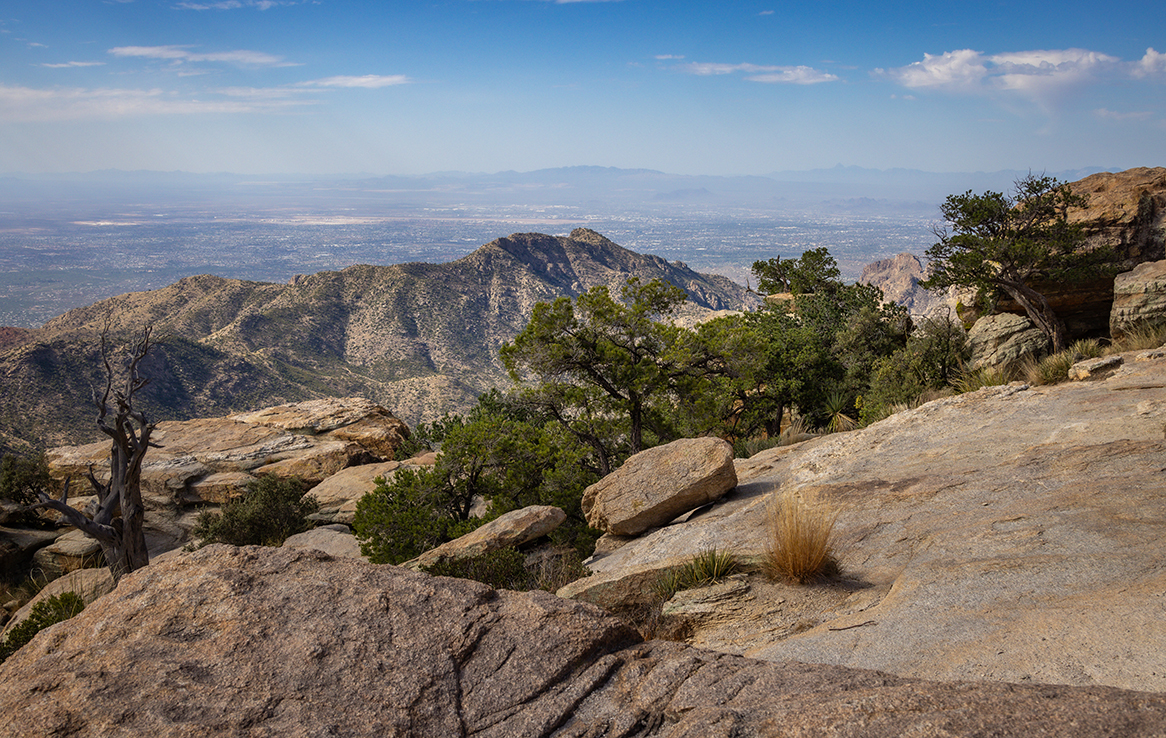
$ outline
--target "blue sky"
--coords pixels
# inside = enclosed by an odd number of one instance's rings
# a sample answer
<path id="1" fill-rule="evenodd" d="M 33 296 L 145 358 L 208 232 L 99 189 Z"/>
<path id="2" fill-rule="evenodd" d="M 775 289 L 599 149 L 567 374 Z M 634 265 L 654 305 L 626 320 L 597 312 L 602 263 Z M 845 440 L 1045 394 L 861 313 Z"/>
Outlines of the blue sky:
<path id="1" fill-rule="evenodd" d="M 0 4 L 0 172 L 87 171 L 108 168 L 206 172 L 415 174 L 451 170 L 488 172 L 582 165 L 656 169 L 680 174 L 752 174 L 843 165 L 937 171 L 1060 170 L 1166 165 L 1166 11 L 1155 2 L 832 2 L 710 2 L 498 0 L 437 0 L 430 2 L 315 0 L 9 0 Z"/>

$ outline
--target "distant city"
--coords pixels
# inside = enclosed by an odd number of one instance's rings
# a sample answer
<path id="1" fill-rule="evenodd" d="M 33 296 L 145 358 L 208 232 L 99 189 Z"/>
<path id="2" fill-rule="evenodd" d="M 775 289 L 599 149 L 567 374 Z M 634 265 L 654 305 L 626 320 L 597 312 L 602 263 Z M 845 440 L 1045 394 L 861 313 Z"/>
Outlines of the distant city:
<path id="1" fill-rule="evenodd" d="M 754 260 L 796 256 L 807 249 L 825 246 L 838 261 L 845 280 L 856 280 L 865 264 L 906 251 L 920 255 L 935 240 L 931 231 L 944 190 L 958 191 L 946 181 L 912 189 L 863 182 L 838 185 L 779 183 L 763 178 L 686 178 L 643 171 L 578 168 L 544 175 L 493 175 L 486 183 L 471 176 L 402 180 L 369 179 L 340 182 L 239 182 L 222 175 L 162 175 L 151 173 L 108 173 L 65 179 L 0 177 L 0 325 L 33 328 L 70 309 L 122 293 L 161 288 L 187 276 L 208 273 L 245 280 L 286 282 L 294 276 L 364 264 L 392 264 L 412 261 L 443 262 L 463 257 L 487 242 L 519 231 L 564 235 L 577 226 L 591 228 L 630 250 L 684 262 L 698 271 L 722 274 L 745 284 Z M 1007 189 L 1007 172 L 994 179 Z M 892 199 L 868 196 L 891 192 Z"/>

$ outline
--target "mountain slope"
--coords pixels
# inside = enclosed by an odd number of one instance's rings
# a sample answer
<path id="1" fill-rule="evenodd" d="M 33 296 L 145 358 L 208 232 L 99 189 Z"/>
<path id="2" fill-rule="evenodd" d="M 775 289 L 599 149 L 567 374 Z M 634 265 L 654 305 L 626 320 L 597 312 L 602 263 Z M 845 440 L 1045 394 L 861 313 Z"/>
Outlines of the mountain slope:
<path id="1" fill-rule="evenodd" d="M 153 380 L 142 397 L 155 419 L 186 419 L 317 397 L 363 395 L 384 405 L 410 424 L 470 405 L 478 392 L 507 382 L 497 353 L 500 346 L 522 330 L 535 303 L 605 285 L 616 293 L 629 277 L 665 279 L 689 291 L 688 312 L 739 308 L 751 299 L 744 288 L 723 277 L 698 274 L 682 264 L 632 252 L 587 229 L 576 229 L 567 238 L 527 233 L 497 239 L 464 258 L 445 264 L 360 265 L 298 278 L 286 285 L 243 281 L 205 275 L 190 277 L 159 290 L 126 294 L 65 313 L 0 351 L 0 390 L 12 399 L 0 416 L 0 432 L 6 446 L 51 445 L 89 439 L 93 431 L 89 388 L 100 381 L 99 335 L 107 315 L 112 315 L 111 335 L 123 337 L 151 325 L 158 342 L 143 370 Z"/>

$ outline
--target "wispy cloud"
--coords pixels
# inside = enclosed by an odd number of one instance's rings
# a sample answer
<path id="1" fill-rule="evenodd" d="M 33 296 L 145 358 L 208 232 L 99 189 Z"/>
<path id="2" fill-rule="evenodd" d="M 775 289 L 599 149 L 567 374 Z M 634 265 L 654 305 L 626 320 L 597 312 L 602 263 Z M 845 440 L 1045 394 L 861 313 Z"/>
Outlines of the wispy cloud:
<path id="1" fill-rule="evenodd" d="M 1150 48 L 1138 62 L 1124 62 L 1119 58 L 1099 52 L 1083 49 L 1072 48 L 1060 50 L 1040 50 L 1012 52 L 990 55 L 970 49 L 951 51 L 938 55 L 924 54 L 924 60 L 898 68 L 874 70 L 873 75 L 888 79 L 910 89 L 941 91 L 956 94 L 981 95 L 1015 95 L 1049 108 L 1069 94 L 1107 79 L 1130 78 L 1166 77 L 1166 56 Z"/>
<path id="2" fill-rule="evenodd" d="M 739 72 L 744 74 L 746 80 L 763 83 L 796 84 L 805 85 L 836 81 L 838 76 L 805 66 L 769 66 L 746 63 L 736 64 L 693 62 L 676 67 L 683 72 L 699 76 L 714 76 L 734 74 Z"/>
<path id="3" fill-rule="evenodd" d="M 1143 121 L 1151 119 L 1154 114 L 1148 111 L 1128 112 L 1121 112 L 1113 111 L 1103 108 L 1094 110 L 1094 114 L 1101 118 L 1118 121 Z"/>
<path id="4" fill-rule="evenodd" d="M 44 63 L 39 65 L 48 68 L 74 68 L 98 66 L 102 66 L 106 63 L 102 62 L 90 61 L 86 62 L 78 61 L 68 61 L 70 62 L 58 63 Z"/>
<path id="5" fill-rule="evenodd" d="M 192 47 L 169 45 L 167 46 L 138 46 L 116 47 L 108 50 L 109 54 L 120 57 L 136 57 L 170 61 L 175 64 L 207 62 L 218 62 L 246 66 L 258 66 L 279 67 L 296 66 L 296 63 L 288 62 L 282 57 L 255 51 L 243 50 L 203 53 L 192 51 Z"/>
<path id="6" fill-rule="evenodd" d="M 306 103 L 287 92 L 283 95 L 243 94 L 210 95 L 208 99 L 193 99 L 159 89 L 129 89 L 107 88 L 96 89 L 68 88 L 37 89 L 18 86 L 0 86 L 0 122 L 28 122 L 110 119 L 152 115 L 230 114 L 280 111 Z"/>
<path id="7" fill-rule="evenodd" d="M 218 0 L 214 2 L 200 2 L 184 1 L 173 5 L 175 9 L 200 11 L 213 10 L 230 10 L 250 7 L 265 11 L 275 7 L 306 4 L 306 0 Z"/>
<path id="8" fill-rule="evenodd" d="M 653 58 L 660 61 L 677 60 L 681 60 L 685 58 L 683 55 L 677 55 L 665 54 L 663 55 L 657 55 Z"/>
<path id="9" fill-rule="evenodd" d="M 378 88 L 411 83 L 410 79 L 404 75 L 365 75 L 361 76 L 336 76 L 299 83 L 303 86 L 316 87 L 363 88 Z"/>

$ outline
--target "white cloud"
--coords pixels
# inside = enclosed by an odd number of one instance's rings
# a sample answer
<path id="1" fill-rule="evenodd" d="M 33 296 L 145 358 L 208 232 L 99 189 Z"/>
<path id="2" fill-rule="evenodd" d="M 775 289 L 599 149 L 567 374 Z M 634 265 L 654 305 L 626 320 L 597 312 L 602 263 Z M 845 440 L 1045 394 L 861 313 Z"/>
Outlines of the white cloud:
<path id="1" fill-rule="evenodd" d="M 656 55 L 654 58 L 661 61 L 674 60 L 681 60 L 685 58 L 683 55 L 677 55 L 665 54 L 663 55 Z"/>
<path id="2" fill-rule="evenodd" d="M 104 62 L 91 62 L 69 61 L 71 62 L 59 63 L 44 63 L 39 65 L 48 68 L 75 68 L 84 67 L 101 66 L 105 64 Z"/>
<path id="3" fill-rule="evenodd" d="M 281 57 L 256 51 L 240 50 L 224 52 L 198 53 L 191 51 L 191 47 L 170 45 L 168 46 L 132 46 L 112 48 L 107 52 L 115 56 L 146 58 L 171 61 L 176 64 L 206 62 L 220 62 L 246 66 L 270 66 L 274 67 L 295 66 L 294 63 L 287 62 Z"/>
<path id="4" fill-rule="evenodd" d="M 678 67 L 681 71 L 699 76 L 715 76 L 732 74 L 738 72 L 744 73 L 747 80 L 756 82 L 767 83 L 802 84 L 803 85 L 834 81 L 838 79 L 835 75 L 804 66 L 769 66 L 746 63 L 736 64 L 691 62 Z"/>
<path id="5" fill-rule="evenodd" d="M 372 89 L 411 83 L 410 79 L 404 75 L 390 75 L 386 76 L 376 75 L 364 75 L 362 76 L 336 76 L 299 83 L 304 86 L 354 88 L 368 88 Z"/>
<path id="6" fill-rule="evenodd" d="M 1159 75 L 1166 75 L 1166 54 L 1160 53 L 1156 51 L 1152 48 L 1148 48 L 1143 58 L 1136 63 L 1133 71 L 1133 75 L 1138 78 Z"/>
<path id="7" fill-rule="evenodd" d="M 910 89 L 932 89 L 958 94 L 980 94 L 985 95 L 1014 94 L 1048 107 L 1072 92 L 1108 79 L 1146 77 L 1166 73 L 1166 56 L 1149 48 L 1141 61 L 1128 63 L 1107 54 L 1083 49 L 1071 48 L 1056 50 L 1030 50 L 989 55 L 969 49 L 946 52 L 940 55 L 924 54 L 923 61 L 892 69 L 875 69 L 873 75 L 884 77 Z"/>
<path id="8" fill-rule="evenodd" d="M 936 56 L 925 53 L 923 62 L 915 62 L 907 66 L 888 70 L 876 69 L 875 74 L 889 78 L 908 88 L 932 88 L 956 91 L 971 91 L 978 90 L 987 72 L 982 55 L 972 50 L 961 50 Z"/>
<path id="9" fill-rule="evenodd" d="M 199 11 L 212 10 L 230 10 L 248 7 L 256 8 L 262 11 L 268 10 L 275 7 L 305 4 L 305 0 L 218 0 L 214 2 L 194 2 L 187 0 L 174 5 L 174 9 Z"/>
<path id="10" fill-rule="evenodd" d="M 765 16 L 772 15 L 776 12 L 773 10 L 764 10 L 759 13 L 760 16 Z"/>

